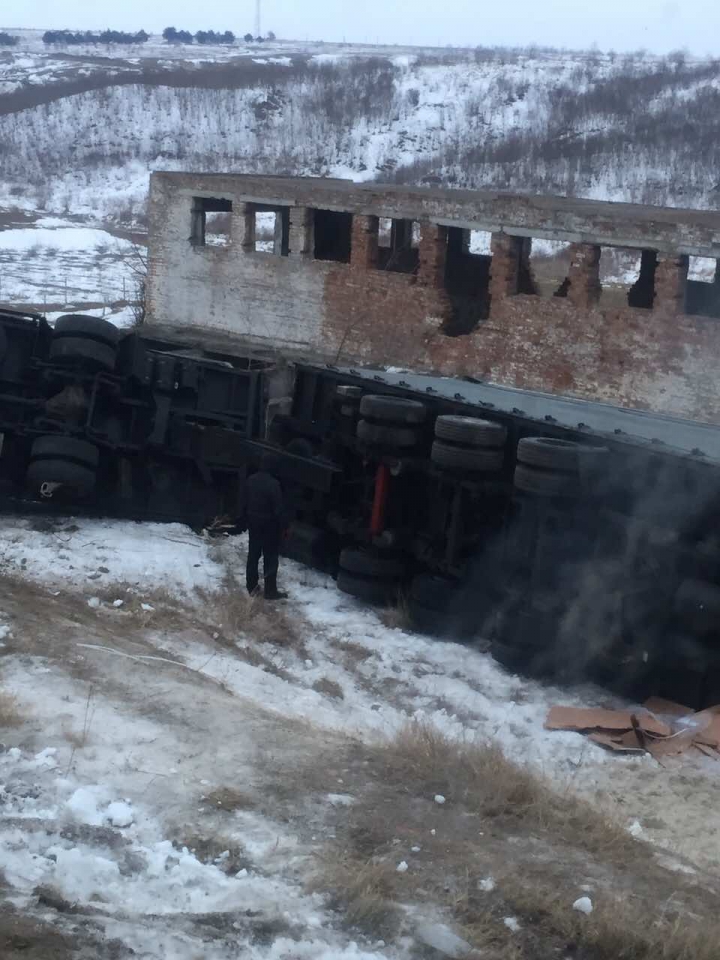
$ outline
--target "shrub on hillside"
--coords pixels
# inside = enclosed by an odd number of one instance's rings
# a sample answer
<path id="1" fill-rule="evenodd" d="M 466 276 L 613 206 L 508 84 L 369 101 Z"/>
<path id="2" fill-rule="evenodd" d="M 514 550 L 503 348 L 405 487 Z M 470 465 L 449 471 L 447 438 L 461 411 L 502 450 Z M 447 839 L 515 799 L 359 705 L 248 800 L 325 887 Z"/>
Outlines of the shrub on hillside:
<path id="1" fill-rule="evenodd" d="M 4 31 L 0 31 L 0 46 L 15 46 L 19 43 L 19 38 Z"/>
<path id="2" fill-rule="evenodd" d="M 174 27 L 167 27 L 163 32 L 162 37 L 169 43 L 176 43 L 193 44 L 193 36 L 188 30 L 178 30 Z"/>

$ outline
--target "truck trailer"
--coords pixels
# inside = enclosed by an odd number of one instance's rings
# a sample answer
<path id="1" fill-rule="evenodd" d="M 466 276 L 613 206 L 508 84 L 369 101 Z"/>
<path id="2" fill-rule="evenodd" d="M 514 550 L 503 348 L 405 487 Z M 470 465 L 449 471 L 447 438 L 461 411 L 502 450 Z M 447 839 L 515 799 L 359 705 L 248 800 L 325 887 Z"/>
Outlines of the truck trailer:
<path id="1" fill-rule="evenodd" d="M 630 695 L 664 694 L 698 707 L 717 701 L 720 690 L 720 548 L 716 520 L 720 496 L 720 430 L 709 425 L 462 379 L 441 378 L 215 352 L 145 335 L 142 327 L 124 333 L 103 319 L 70 313 L 51 326 L 38 314 L 0 310 L 0 496 L 5 511 L 75 512 L 140 519 L 180 520 L 200 529 L 242 516 L 245 480 L 263 459 L 282 482 L 293 519 L 284 547 L 287 556 L 325 572 L 352 598 L 379 605 L 400 604 L 417 631 L 470 644 L 488 641 L 494 658 L 516 672 L 559 680 L 590 678 Z"/>

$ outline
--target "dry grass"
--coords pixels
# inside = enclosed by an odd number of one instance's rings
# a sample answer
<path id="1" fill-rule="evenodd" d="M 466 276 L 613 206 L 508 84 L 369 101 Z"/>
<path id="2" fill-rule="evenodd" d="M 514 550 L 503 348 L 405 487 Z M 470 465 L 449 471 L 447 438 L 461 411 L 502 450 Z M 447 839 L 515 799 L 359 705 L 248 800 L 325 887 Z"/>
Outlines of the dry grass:
<path id="1" fill-rule="evenodd" d="M 593 911 L 590 915 L 581 914 L 571 909 L 573 893 L 543 884 L 523 883 L 512 876 L 499 884 L 505 903 L 538 935 L 583 947 L 584 955 L 595 960 L 717 960 L 720 955 L 720 924 L 714 919 L 692 917 L 686 912 L 680 913 L 677 909 L 668 911 L 667 904 L 654 904 L 641 897 L 620 898 L 603 895 L 594 898 Z"/>
<path id="2" fill-rule="evenodd" d="M 719 960 L 720 924 L 716 919 L 716 893 L 687 881 L 656 864 L 651 848 L 629 837 L 623 829 L 592 807 L 506 759 L 494 745 L 456 744 L 422 724 L 411 724 L 392 741 L 365 753 L 375 784 L 350 810 L 336 847 L 327 855 L 315 880 L 316 889 L 324 889 L 347 923 L 373 936 L 413 935 L 413 923 L 404 928 L 399 903 L 428 904 L 430 914 L 444 913 L 461 936 L 488 960 L 552 960 L 570 956 L 583 960 Z M 594 910 L 588 917 L 572 909 L 584 879 L 590 880 Z M 479 881 L 490 874 L 497 878 L 494 891 L 481 891 Z M 502 922 L 508 916 L 518 917 L 521 930 L 512 933 Z M 408 859 L 411 869 L 398 875 L 395 867 L 400 859 Z M 447 797 L 444 805 L 433 803 L 436 792 Z"/>
<path id="3" fill-rule="evenodd" d="M 497 743 L 458 743 L 447 738 L 428 725 L 413 722 L 379 750 L 379 759 L 387 781 L 412 787 L 424 796 L 443 795 L 449 803 L 458 803 L 484 818 L 522 819 L 526 826 L 549 831 L 560 831 L 565 840 L 590 852 L 625 861 L 637 856 L 642 848 L 615 822 L 568 791 L 560 795 L 556 788 L 537 774 L 508 760 Z"/>
<path id="4" fill-rule="evenodd" d="M 213 806 L 225 811 L 232 812 L 238 810 L 242 810 L 253 809 L 256 805 L 255 801 L 247 794 L 232 787 L 225 786 L 214 790 L 206 796 L 206 800 Z"/>
<path id="5" fill-rule="evenodd" d="M 307 653 L 302 636 L 306 633 L 306 626 L 296 612 L 291 612 L 281 605 L 269 603 L 260 596 L 249 596 L 244 588 L 231 578 L 227 576 L 222 592 L 211 598 L 210 603 L 214 618 L 218 623 L 220 629 L 231 638 L 243 633 L 258 642 L 272 644 L 280 647 L 291 648 L 305 659 Z"/>
<path id="6" fill-rule="evenodd" d="M 344 693 L 342 687 L 335 681 L 326 677 L 318 679 L 313 685 L 312 689 L 317 692 L 333 699 L 344 700 Z"/>
<path id="7" fill-rule="evenodd" d="M 365 661 L 375 655 L 374 652 L 357 642 L 338 639 L 330 639 L 330 645 L 342 653 L 348 661 L 355 665 Z"/>
<path id="8" fill-rule="evenodd" d="M 394 901 L 397 872 L 387 863 L 368 861 L 362 862 L 350 857 L 334 857 L 323 862 L 312 886 L 314 890 L 328 891 L 330 907 L 342 913 L 344 926 L 356 929 L 369 937 L 390 939 L 396 935 L 400 926 L 401 913 Z"/>
<path id="9" fill-rule="evenodd" d="M 379 615 L 381 621 L 388 629 L 399 629 L 405 631 L 413 631 L 413 622 L 410 614 L 409 601 L 408 597 L 404 593 L 400 593 L 396 603 L 383 609 Z"/>
<path id="10" fill-rule="evenodd" d="M 197 833 L 188 833 L 186 827 L 178 827 L 170 831 L 170 837 L 179 848 L 185 847 L 194 854 L 199 861 L 206 864 L 214 863 L 226 874 L 233 876 L 242 869 L 252 869 L 254 864 L 243 848 L 235 839 L 222 833 L 214 833 L 210 835 Z"/>
<path id="11" fill-rule="evenodd" d="M 14 696 L 0 690 L 0 729 L 15 727 L 19 726 L 22 722 L 22 717 L 17 700 Z"/>
<path id="12" fill-rule="evenodd" d="M 275 664 L 261 652 L 254 648 L 248 645 L 240 647 L 232 644 L 232 650 L 250 665 L 262 669 L 275 676 L 288 682 L 294 682 L 294 677 L 289 672 L 280 667 Z"/>

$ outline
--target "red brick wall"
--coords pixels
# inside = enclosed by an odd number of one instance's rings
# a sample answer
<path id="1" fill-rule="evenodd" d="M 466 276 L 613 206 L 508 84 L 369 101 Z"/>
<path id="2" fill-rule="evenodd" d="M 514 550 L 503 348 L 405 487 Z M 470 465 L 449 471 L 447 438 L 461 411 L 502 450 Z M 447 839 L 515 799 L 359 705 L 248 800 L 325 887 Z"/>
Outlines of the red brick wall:
<path id="1" fill-rule="evenodd" d="M 330 272 L 325 281 L 323 340 L 333 358 L 370 364 L 403 366 L 450 375 L 471 375 L 504 385 L 570 395 L 710 422 L 720 422 L 720 392 L 717 385 L 720 368 L 720 320 L 680 315 L 679 291 L 688 267 L 683 259 L 669 261 L 663 266 L 654 310 L 626 309 L 601 310 L 591 302 L 595 298 L 596 266 L 593 255 L 586 251 L 571 273 L 586 275 L 587 296 L 576 286 L 572 297 L 503 296 L 499 285 L 512 283 L 512 269 L 495 278 L 490 318 L 469 335 L 449 338 L 441 328 L 451 309 L 444 290 L 424 285 L 420 278 L 348 266 Z"/>

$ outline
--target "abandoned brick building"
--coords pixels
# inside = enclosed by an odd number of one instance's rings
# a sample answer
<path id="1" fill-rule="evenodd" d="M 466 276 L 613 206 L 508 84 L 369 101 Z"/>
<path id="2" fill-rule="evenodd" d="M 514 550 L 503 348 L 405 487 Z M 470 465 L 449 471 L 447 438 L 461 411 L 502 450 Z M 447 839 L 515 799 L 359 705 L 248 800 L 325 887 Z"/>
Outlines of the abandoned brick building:
<path id="1" fill-rule="evenodd" d="M 560 198 L 363 184 L 325 179 L 169 173 L 152 176 L 148 305 L 150 320 L 161 327 L 231 334 L 250 347 L 279 349 L 342 363 L 402 366 L 449 375 L 469 375 L 500 384 L 571 395 L 711 422 L 720 422 L 720 271 L 720 213 L 658 208 Z M 602 264 L 621 250 L 636 274 L 602 284 Z M 706 268 L 702 279 L 693 279 L 700 263 Z"/>

